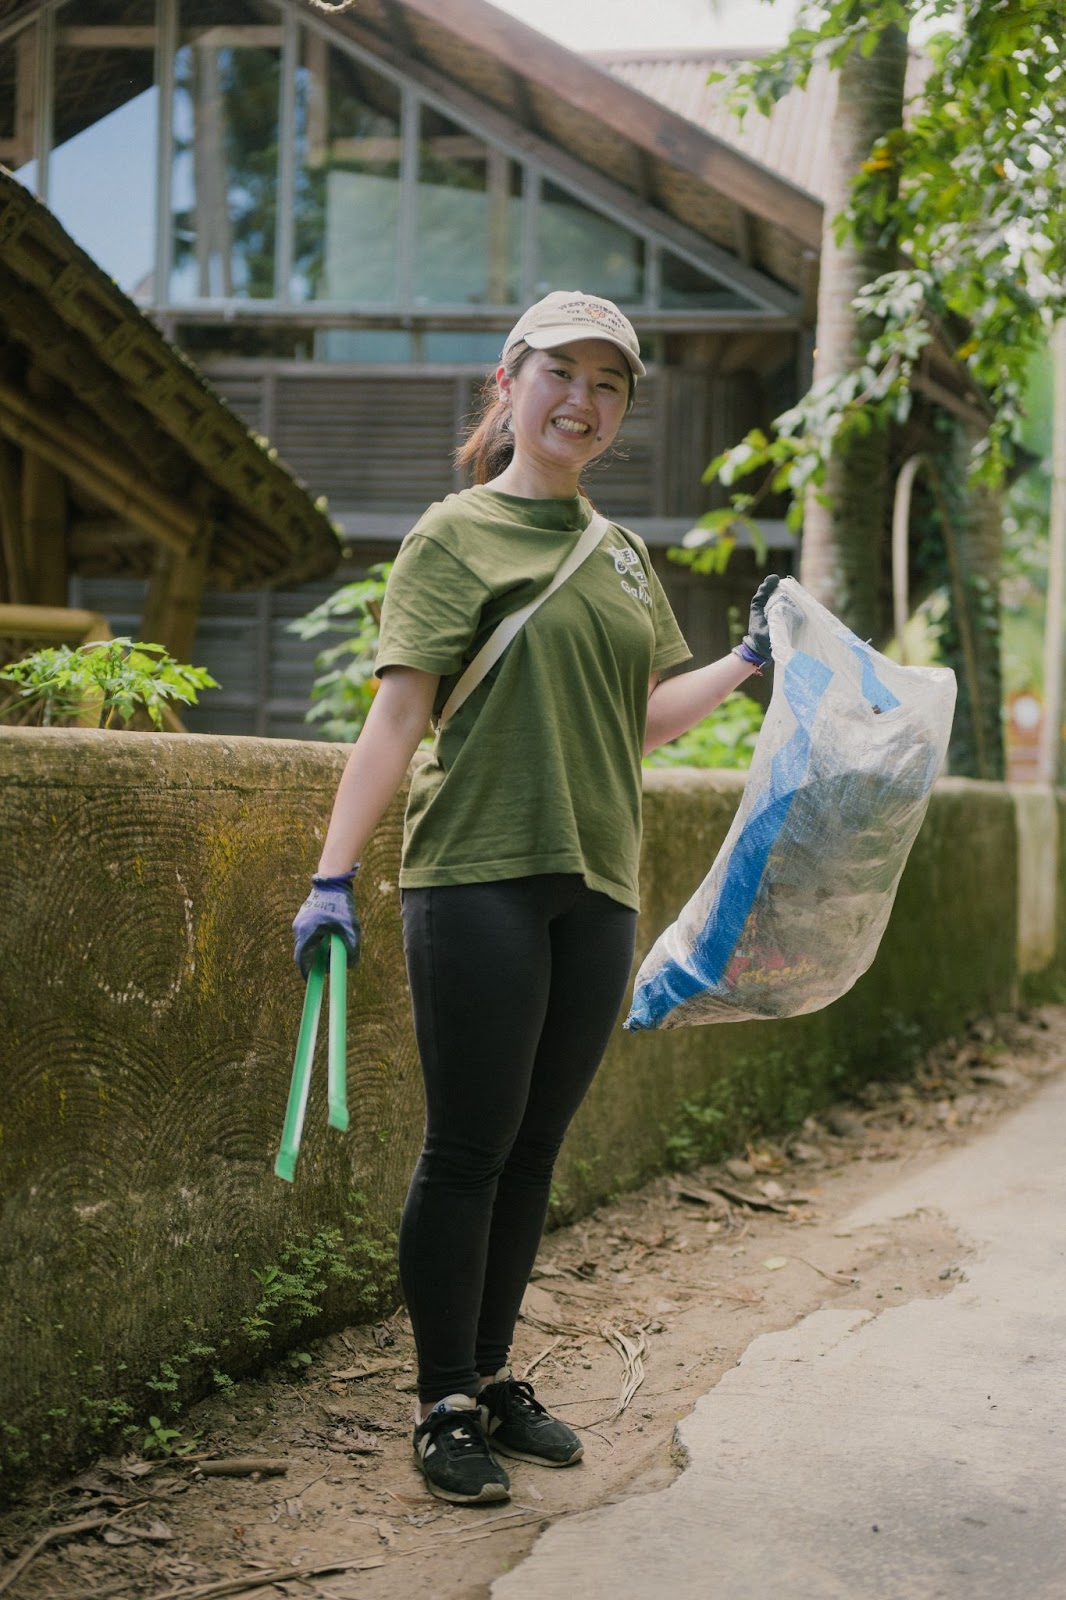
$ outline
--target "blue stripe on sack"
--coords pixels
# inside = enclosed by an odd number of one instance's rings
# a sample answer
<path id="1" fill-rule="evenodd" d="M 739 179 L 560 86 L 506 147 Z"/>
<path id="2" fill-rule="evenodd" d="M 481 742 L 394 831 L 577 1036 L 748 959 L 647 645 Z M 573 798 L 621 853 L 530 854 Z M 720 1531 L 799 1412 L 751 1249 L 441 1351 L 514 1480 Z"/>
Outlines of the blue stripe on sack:
<path id="1" fill-rule="evenodd" d="M 734 845 L 716 900 L 684 966 L 669 958 L 637 991 L 624 1028 L 631 1031 L 655 1028 L 674 1010 L 694 996 L 716 987 L 733 953 L 755 900 L 771 852 L 788 815 L 796 791 L 802 783 L 809 767 L 812 725 L 820 701 L 834 674 L 828 666 L 803 652 L 796 652 L 784 671 L 783 693 L 798 722 L 793 735 L 772 759 L 769 785 L 758 797 Z"/>
<path id="2" fill-rule="evenodd" d="M 859 658 L 862 669 L 861 691 L 865 699 L 880 713 L 889 711 L 900 705 L 900 701 L 878 677 L 872 661 L 870 647 L 855 639 L 851 647 L 854 654 Z M 920 794 L 924 796 L 931 788 L 939 773 L 942 762 L 942 756 L 934 741 L 930 749 L 929 756 L 921 781 Z"/>
<path id="3" fill-rule="evenodd" d="M 861 693 L 868 703 L 882 714 L 899 706 L 901 702 L 879 678 L 873 664 L 869 648 L 856 639 L 850 648 L 860 661 L 862 670 Z"/>

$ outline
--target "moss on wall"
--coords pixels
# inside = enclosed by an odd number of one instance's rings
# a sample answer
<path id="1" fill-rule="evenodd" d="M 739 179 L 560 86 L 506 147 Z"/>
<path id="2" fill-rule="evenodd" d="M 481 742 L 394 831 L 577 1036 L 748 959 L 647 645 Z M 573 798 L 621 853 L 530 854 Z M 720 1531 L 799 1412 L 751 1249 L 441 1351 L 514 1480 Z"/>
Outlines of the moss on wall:
<path id="1" fill-rule="evenodd" d="M 1044 872 L 1050 881 L 1039 882 L 1037 888 L 1043 936 L 1040 953 L 1049 959 L 1042 965 L 1039 959 L 1023 963 L 1022 988 L 1024 996 L 1031 1001 L 1066 1001 L 1066 792 L 1060 790 L 1047 797 L 1046 805 L 1050 815 L 1041 807 L 1046 839 L 1042 852 L 1030 850 L 1033 876 Z M 1022 900 L 1025 905 L 1025 889 L 1023 885 Z"/>
<path id="2" fill-rule="evenodd" d="M 0 733 L 0 1042 L 5 1088 L 0 1116 L 0 1478 L 10 1491 L 32 1471 L 63 1466 L 154 1412 L 162 1416 L 308 1330 L 363 1318 L 397 1297 L 390 1238 L 421 1137 L 422 1102 L 403 963 L 397 883 L 402 803 L 393 805 L 367 851 L 358 885 L 366 953 L 349 989 L 351 1133 L 327 1132 L 324 1061 L 318 1060 L 295 1186 L 272 1176 L 303 996 L 288 931 L 316 857 L 346 750 L 302 742 L 55 730 Z M 794 1021 L 618 1036 L 559 1162 L 555 1214 L 572 1215 L 663 1167 L 726 1147 L 751 1128 L 793 1122 L 850 1084 L 907 1065 L 922 1045 L 1009 1001 L 1014 983 L 1016 845 L 1010 796 L 996 785 L 941 784 L 913 853 L 878 961 L 851 994 L 823 1013 Z M 642 952 L 704 876 L 734 813 L 741 785 L 733 775 L 660 771 L 647 775 Z"/>

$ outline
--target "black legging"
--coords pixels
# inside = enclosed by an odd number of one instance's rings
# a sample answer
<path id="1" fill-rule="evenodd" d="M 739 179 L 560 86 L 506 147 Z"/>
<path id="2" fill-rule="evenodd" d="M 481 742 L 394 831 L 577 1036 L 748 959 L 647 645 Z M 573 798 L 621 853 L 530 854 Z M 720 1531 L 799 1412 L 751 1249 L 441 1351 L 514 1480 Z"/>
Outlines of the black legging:
<path id="1" fill-rule="evenodd" d="M 430 1403 L 454 1393 L 476 1393 L 479 1376 L 492 1375 L 506 1363 L 517 1315 L 542 1234 L 554 1161 L 566 1130 L 599 1065 L 622 1002 L 632 962 L 637 913 L 586 887 L 578 875 L 551 874 L 469 885 L 403 891 L 405 947 L 427 1106 L 425 1144 L 413 1177 L 399 1231 L 400 1274 L 419 1356 L 419 1398 Z"/>

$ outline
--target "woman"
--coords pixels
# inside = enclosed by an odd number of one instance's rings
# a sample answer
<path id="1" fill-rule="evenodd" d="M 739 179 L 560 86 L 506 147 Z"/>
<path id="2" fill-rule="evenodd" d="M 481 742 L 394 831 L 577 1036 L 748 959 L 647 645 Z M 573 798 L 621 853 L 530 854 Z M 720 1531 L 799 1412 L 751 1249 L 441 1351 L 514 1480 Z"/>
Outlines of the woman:
<path id="1" fill-rule="evenodd" d="M 440 730 L 434 756 L 412 775 L 400 880 L 406 956 L 427 1103 L 426 1135 L 400 1228 L 400 1272 L 420 1363 L 413 1454 L 431 1492 L 450 1501 L 505 1500 L 510 1484 L 497 1455 L 561 1467 L 580 1459 L 582 1444 L 506 1367 L 513 1329 L 541 1236 L 555 1155 L 606 1048 L 631 971 L 638 900 L 642 753 L 688 730 L 770 657 L 763 602 L 777 580 L 767 578 L 752 604 L 750 634 L 736 651 L 713 665 L 666 680 L 659 675 L 690 656 L 641 541 L 610 525 L 598 547 L 522 628 L 496 667 Z M 294 921 L 297 960 L 306 976 L 321 938 L 339 931 L 355 959 L 360 937 L 351 887 L 359 856 L 458 676 L 498 623 L 545 588 L 589 521 L 592 507 L 578 494 L 582 470 L 611 446 L 644 371 L 634 328 L 612 302 L 559 290 L 527 310 L 507 340 L 482 419 L 459 455 L 473 470 L 476 485 L 431 507 L 402 544 L 385 593 L 376 670 L 381 686 L 342 777 L 312 893 Z"/>

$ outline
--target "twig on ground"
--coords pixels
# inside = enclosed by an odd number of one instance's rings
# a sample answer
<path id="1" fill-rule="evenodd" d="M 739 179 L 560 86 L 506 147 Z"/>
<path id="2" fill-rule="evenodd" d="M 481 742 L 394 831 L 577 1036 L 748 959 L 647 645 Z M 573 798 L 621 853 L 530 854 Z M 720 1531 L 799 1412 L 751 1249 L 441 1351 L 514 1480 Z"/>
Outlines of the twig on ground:
<path id="1" fill-rule="evenodd" d="M 823 1269 L 813 1262 L 806 1258 L 797 1256 L 796 1259 L 810 1268 L 823 1277 L 840 1285 L 850 1287 L 858 1285 L 859 1279 L 854 1276 L 846 1276 Z"/>
<path id="2" fill-rule="evenodd" d="M 295 1498 L 300 1498 L 307 1492 L 309 1488 L 326 1478 L 332 1468 L 328 1467 L 313 1478 L 299 1490 L 295 1492 Z"/>
<path id="3" fill-rule="evenodd" d="M 80 1519 L 48 1530 L 37 1538 L 29 1548 L 9 1566 L 0 1578 L 0 1594 L 5 1592 L 47 1546 L 58 1541 L 113 1524 L 131 1511 L 141 1508 L 149 1502 L 142 1500 L 127 1505 L 112 1515 Z"/>
<path id="4" fill-rule="evenodd" d="M 612 1421 L 627 1408 L 644 1380 L 643 1356 L 647 1351 L 646 1334 L 642 1328 L 637 1339 L 630 1339 L 618 1329 L 605 1325 L 601 1330 L 602 1336 L 607 1343 L 620 1354 L 623 1362 L 623 1385 L 614 1413 L 603 1421 Z"/>
<path id="5" fill-rule="evenodd" d="M 583 1338 L 588 1336 L 591 1330 L 576 1324 L 552 1321 L 545 1317 L 539 1316 L 528 1309 L 524 1308 L 520 1314 L 523 1321 L 541 1331 L 562 1337 Z"/>
<path id="6" fill-rule="evenodd" d="M 536 1368 L 562 1341 L 561 1335 L 554 1338 L 551 1343 L 547 1346 L 526 1365 L 522 1374 L 522 1381 L 528 1380 L 531 1374 Z"/>
<path id="7" fill-rule="evenodd" d="M 532 1524 L 552 1520 L 547 1512 L 541 1511 L 532 1515 L 526 1516 L 520 1521 L 511 1521 L 508 1525 L 508 1530 L 518 1528 Z M 479 1531 L 467 1534 L 456 1541 L 460 1544 L 486 1539 L 494 1534 L 499 1530 L 494 1526 Z M 428 1547 L 422 1546 L 423 1551 Z"/>
<path id="8" fill-rule="evenodd" d="M 405 1360 L 401 1358 L 384 1360 L 332 1372 L 329 1377 L 335 1381 L 355 1382 L 374 1377 L 404 1370 L 407 1364 Z"/>
<path id="9" fill-rule="evenodd" d="M 202 1585 L 158 1591 L 145 1600 L 220 1600 L 227 1596 L 249 1593 L 260 1588 L 266 1589 L 278 1584 L 337 1573 L 372 1569 L 384 1565 L 386 1557 L 342 1558 L 306 1566 L 278 1567 L 231 1579 L 216 1580 Z M 75 1600 L 97 1600 L 93 1593 L 84 1593 Z"/>

